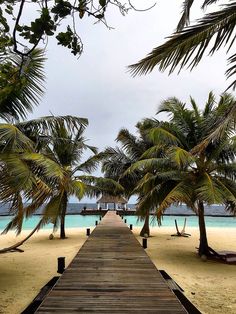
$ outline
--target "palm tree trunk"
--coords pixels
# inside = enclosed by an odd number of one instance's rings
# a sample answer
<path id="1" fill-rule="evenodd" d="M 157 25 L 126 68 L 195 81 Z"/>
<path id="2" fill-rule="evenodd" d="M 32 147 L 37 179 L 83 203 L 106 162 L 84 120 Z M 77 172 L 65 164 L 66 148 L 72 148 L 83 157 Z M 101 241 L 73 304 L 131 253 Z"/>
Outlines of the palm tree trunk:
<path id="1" fill-rule="evenodd" d="M 141 236 L 143 237 L 147 235 L 149 238 L 150 234 L 149 221 L 149 210 L 147 210 L 145 217 L 145 219 L 143 227 L 140 233 L 140 237 Z"/>
<path id="2" fill-rule="evenodd" d="M 65 191 L 62 197 L 62 203 L 61 218 L 60 233 L 60 237 L 61 239 L 65 239 L 66 238 L 65 231 L 65 218 L 67 209 L 67 205 L 68 199 L 67 194 Z"/>
<path id="3" fill-rule="evenodd" d="M 208 256 L 210 255 L 207 238 L 205 222 L 204 215 L 204 206 L 203 202 L 199 201 L 198 206 L 199 227 L 200 235 L 199 256 L 200 254 L 200 256 L 204 255 Z"/>
<path id="4" fill-rule="evenodd" d="M 29 235 L 25 238 L 19 242 L 11 246 L 0 250 L 0 253 L 4 253 L 12 251 L 25 252 L 22 250 L 17 248 L 20 246 L 27 240 L 39 229 L 41 223 L 41 219 L 39 222 Z"/>

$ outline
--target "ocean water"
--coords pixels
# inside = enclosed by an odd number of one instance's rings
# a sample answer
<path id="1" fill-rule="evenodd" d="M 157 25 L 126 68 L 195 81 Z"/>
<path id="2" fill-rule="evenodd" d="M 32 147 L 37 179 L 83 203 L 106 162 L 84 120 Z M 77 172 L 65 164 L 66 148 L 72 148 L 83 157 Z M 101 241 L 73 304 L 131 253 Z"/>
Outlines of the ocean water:
<path id="1" fill-rule="evenodd" d="M 85 207 L 88 209 L 97 209 L 97 204 L 95 203 L 69 203 L 67 209 L 67 213 L 70 214 L 79 214 L 83 209 Z M 175 206 L 173 205 L 165 211 L 166 216 L 167 215 L 194 215 L 193 211 L 185 205 Z M 229 216 L 232 215 L 228 212 L 226 212 L 223 206 L 213 205 L 211 206 L 205 206 L 205 213 L 206 215 L 217 216 Z M 9 215 L 9 208 L 10 207 L 5 204 L 0 204 L 0 216 L 3 215 Z M 135 209 L 135 204 L 128 204 L 127 207 L 129 209 Z M 42 208 L 39 208 L 36 212 L 36 214 L 40 214 L 42 212 Z M 109 204 L 109 208 L 113 210 L 113 204 Z"/>
<path id="2" fill-rule="evenodd" d="M 66 215 L 66 228 L 72 228 L 91 227 L 95 226 L 95 222 L 98 221 L 99 223 L 99 215 L 88 215 L 86 216 L 78 214 L 73 215 Z M 232 228 L 236 228 L 236 217 L 212 217 L 206 216 L 205 219 L 207 228 L 212 227 Z M 175 219 L 177 220 L 180 231 L 183 227 L 184 221 L 185 216 L 164 216 L 162 220 L 162 226 L 171 227 L 175 227 Z M 40 218 L 40 215 L 35 215 L 30 218 L 24 222 L 23 226 L 23 230 L 32 230 L 37 224 Z M 133 226 L 142 226 L 144 221 L 140 221 L 136 216 L 128 215 L 123 218 L 127 220 L 127 225 L 133 224 Z M 186 216 L 187 220 L 186 227 L 186 232 L 188 227 L 198 227 L 198 220 L 196 216 Z M 0 230 L 3 230 L 10 221 L 12 217 L 10 216 L 0 216 Z M 43 228 L 45 229 L 53 229 L 53 225 L 50 223 Z M 157 222 L 152 219 L 150 225 L 154 226 L 157 225 Z"/>
<path id="3" fill-rule="evenodd" d="M 66 221 L 66 228 L 90 227 L 95 225 L 95 220 L 99 221 L 99 215 L 80 215 L 81 210 L 86 206 L 87 209 L 96 209 L 98 204 L 76 203 L 69 203 L 68 205 Z M 187 226 L 198 227 L 198 220 L 196 216 L 191 209 L 187 208 L 185 204 L 180 206 L 172 206 L 168 209 L 166 211 L 162 221 L 163 226 L 175 226 L 175 219 L 177 219 L 179 228 L 181 229 L 183 225 L 185 216 L 187 219 Z M 226 212 L 222 206 L 205 206 L 205 212 L 206 216 L 205 218 L 207 227 L 219 227 L 236 228 L 236 217 L 231 217 L 229 213 Z M 13 216 L 9 216 L 9 213 L 7 205 L 0 205 L 0 230 L 4 230 L 6 226 L 10 221 Z M 43 209 L 39 209 L 36 214 L 31 217 L 24 222 L 23 226 L 23 230 L 32 230 L 37 224 L 40 218 L 40 214 Z M 143 222 L 139 220 L 136 216 L 130 215 L 124 217 L 127 221 L 127 225 L 132 224 L 135 226 L 142 226 Z M 54 225 L 49 224 L 44 227 L 44 229 L 52 229 Z M 135 208 L 135 204 L 128 204 L 127 208 L 133 209 Z M 150 223 L 153 225 L 157 225 L 157 223 L 154 219 L 154 221 Z M 112 203 L 110 207 L 111 208 L 113 207 Z"/>

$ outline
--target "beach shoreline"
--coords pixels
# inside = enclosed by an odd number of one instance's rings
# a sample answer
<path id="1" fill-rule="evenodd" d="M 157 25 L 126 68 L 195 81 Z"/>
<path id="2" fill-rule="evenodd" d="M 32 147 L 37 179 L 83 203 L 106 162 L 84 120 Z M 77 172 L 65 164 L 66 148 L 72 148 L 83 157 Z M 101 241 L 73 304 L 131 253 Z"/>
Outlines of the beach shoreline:
<path id="1" fill-rule="evenodd" d="M 194 227 L 187 227 L 186 232 L 191 234 L 190 238 L 176 237 L 170 237 L 176 231 L 174 227 L 151 227 L 151 236 L 148 240 L 148 247 L 146 251 L 157 268 L 165 270 L 184 290 L 186 295 L 199 309 L 202 313 L 213 314 L 225 313 L 230 314 L 236 313 L 236 301 L 235 292 L 236 284 L 234 279 L 236 270 L 236 265 L 229 265 L 213 261 L 204 262 L 198 257 L 196 248 L 198 244 L 199 235 L 198 228 Z M 69 228 L 67 232 L 68 239 L 60 240 L 57 235 L 53 240 L 48 240 L 51 230 L 42 230 L 37 233 L 21 247 L 25 251 L 21 253 L 16 252 L 12 253 L 0 254 L 0 314 L 19 314 L 30 304 L 39 291 L 52 277 L 57 276 L 57 257 L 66 256 L 66 268 L 86 240 L 86 228 Z M 216 250 L 231 250 L 236 251 L 236 228 L 208 228 L 207 230 L 209 245 Z M 6 235 L 0 235 L 0 248 L 6 247 L 18 241 L 30 232 L 24 230 L 21 235 L 16 238 L 14 232 L 10 232 Z M 142 243 L 142 238 L 138 236 L 140 228 L 135 227 L 133 232 L 139 242 Z"/>

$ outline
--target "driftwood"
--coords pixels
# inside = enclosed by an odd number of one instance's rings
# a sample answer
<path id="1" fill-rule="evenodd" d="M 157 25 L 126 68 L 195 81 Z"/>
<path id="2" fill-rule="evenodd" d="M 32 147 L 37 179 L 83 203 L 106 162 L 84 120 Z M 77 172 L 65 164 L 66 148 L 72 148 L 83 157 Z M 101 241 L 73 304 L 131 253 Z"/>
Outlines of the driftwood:
<path id="1" fill-rule="evenodd" d="M 6 248 L 0 249 L 0 255 L 1 253 L 14 252 L 24 252 L 24 251 L 18 248 L 20 246 L 30 238 L 39 228 L 41 224 L 41 219 L 40 221 L 27 237 L 15 244 L 11 246 Z"/>
<path id="2" fill-rule="evenodd" d="M 192 236 L 190 235 L 192 234 L 185 233 L 186 222 L 187 220 L 185 217 L 184 225 L 182 231 L 179 231 L 178 225 L 177 222 L 176 218 L 175 220 L 175 225 L 177 232 L 176 234 L 172 234 L 171 236 L 186 237 Z"/>

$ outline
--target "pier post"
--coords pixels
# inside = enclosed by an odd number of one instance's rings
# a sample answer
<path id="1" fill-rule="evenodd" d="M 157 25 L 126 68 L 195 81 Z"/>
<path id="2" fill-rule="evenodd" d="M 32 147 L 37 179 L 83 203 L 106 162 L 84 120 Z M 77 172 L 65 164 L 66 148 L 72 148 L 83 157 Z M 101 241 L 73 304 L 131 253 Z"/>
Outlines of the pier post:
<path id="1" fill-rule="evenodd" d="M 147 238 L 143 238 L 142 243 L 143 248 L 146 249 L 147 247 Z"/>
<path id="2" fill-rule="evenodd" d="M 58 257 L 58 268 L 57 273 L 63 274 L 62 273 L 64 272 L 65 268 L 65 257 Z"/>
<path id="3" fill-rule="evenodd" d="M 134 229 L 133 228 L 133 225 L 131 223 L 130 225 L 130 230 Z"/>
<path id="4" fill-rule="evenodd" d="M 90 228 L 87 228 L 86 231 L 86 235 L 89 236 L 90 234 Z"/>

